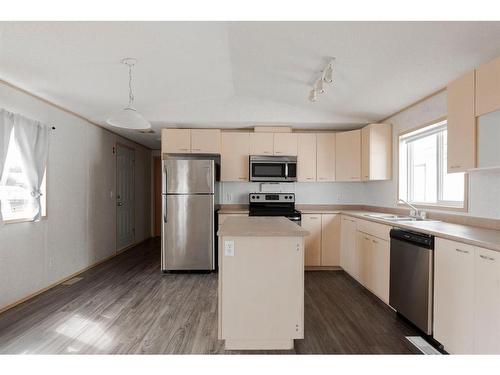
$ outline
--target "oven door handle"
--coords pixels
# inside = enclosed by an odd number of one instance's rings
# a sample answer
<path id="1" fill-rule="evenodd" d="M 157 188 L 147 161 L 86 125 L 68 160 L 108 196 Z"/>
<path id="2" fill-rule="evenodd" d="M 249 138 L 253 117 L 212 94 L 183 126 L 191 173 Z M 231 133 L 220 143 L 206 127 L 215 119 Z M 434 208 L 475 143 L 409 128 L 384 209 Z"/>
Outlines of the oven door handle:
<path id="1" fill-rule="evenodd" d="M 288 177 L 288 164 L 287 162 L 283 163 L 285 164 L 285 179 L 288 179 L 289 175 Z"/>

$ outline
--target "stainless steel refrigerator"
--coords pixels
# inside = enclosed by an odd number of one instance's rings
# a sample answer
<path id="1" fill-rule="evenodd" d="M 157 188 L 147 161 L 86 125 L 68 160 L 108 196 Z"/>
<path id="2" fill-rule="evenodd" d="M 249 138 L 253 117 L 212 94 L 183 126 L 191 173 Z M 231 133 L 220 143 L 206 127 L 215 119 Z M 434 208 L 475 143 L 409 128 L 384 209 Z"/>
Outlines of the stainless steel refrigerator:
<path id="1" fill-rule="evenodd" d="M 162 162 L 163 177 L 162 188 L 163 219 L 162 232 L 162 248 L 161 265 L 162 271 L 201 270 L 213 270 L 215 265 L 214 256 L 214 210 L 215 160 L 206 159 L 166 157 Z"/>

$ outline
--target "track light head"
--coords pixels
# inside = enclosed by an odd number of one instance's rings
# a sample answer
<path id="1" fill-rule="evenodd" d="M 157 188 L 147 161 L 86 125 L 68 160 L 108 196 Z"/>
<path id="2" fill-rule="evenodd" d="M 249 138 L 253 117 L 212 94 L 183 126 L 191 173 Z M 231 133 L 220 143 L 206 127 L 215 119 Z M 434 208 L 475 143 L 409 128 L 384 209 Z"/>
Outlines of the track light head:
<path id="1" fill-rule="evenodd" d="M 318 80 L 315 85 L 315 90 L 319 93 L 321 94 L 325 92 L 323 85 L 323 79 L 318 79 Z"/>
<path id="2" fill-rule="evenodd" d="M 323 78 L 324 82 L 328 83 L 332 83 L 333 81 L 333 68 L 332 64 L 329 64 L 324 73 L 324 74 Z"/>
<path id="3" fill-rule="evenodd" d="M 317 100 L 317 93 L 315 89 L 312 89 L 310 92 L 309 96 L 309 100 L 312 102 L 316 102 Z"/>

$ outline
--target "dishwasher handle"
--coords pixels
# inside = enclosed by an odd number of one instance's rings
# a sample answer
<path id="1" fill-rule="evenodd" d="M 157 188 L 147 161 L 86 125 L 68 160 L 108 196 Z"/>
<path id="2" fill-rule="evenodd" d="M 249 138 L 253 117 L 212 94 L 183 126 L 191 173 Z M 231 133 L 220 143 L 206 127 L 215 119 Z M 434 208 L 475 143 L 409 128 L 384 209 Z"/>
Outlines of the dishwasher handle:
<path id="1" fill-rule="evenodd" d="M 434 236 L 426 234 L 409 231 L 397 228 L 390 229 L 390 238 L 413 244 L 422 248 L 433 250 L 434 248 Z"/>

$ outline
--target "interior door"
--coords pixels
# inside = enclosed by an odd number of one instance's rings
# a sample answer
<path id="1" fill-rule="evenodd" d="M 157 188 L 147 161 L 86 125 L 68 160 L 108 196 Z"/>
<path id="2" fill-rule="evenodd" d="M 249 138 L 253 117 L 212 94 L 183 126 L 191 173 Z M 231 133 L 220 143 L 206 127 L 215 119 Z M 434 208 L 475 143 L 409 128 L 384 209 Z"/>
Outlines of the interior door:
<path id="1" fill-rule="evenodd" d="M 135 173 L 135 150 L 125 146 L 117 145 L 117 159 L 116 180 L 117 184 L 116 199 L 116 209 L 117 219 L 116 223 L 117 247 L 118 251 L 134 243 L 135 241 L 135 191 L 134 187 Z"/>

